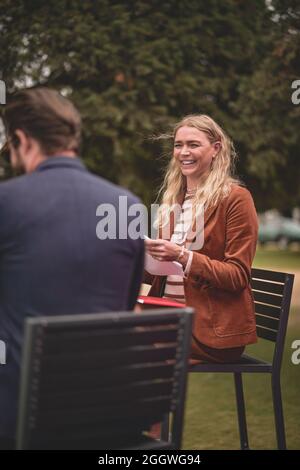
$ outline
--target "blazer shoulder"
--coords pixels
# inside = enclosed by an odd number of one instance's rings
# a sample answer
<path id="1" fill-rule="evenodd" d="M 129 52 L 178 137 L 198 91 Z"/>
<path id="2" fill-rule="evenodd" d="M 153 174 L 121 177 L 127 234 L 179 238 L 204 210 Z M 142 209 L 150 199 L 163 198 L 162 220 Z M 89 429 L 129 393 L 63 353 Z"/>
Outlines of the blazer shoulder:
<path id="1" fill-rule="evenodd" d="M 228 215 L 235 215 L 239 214 L 239 217 L 246 218 L 254 225 L 252 226 L 257 226 L 258 222 L 257 213 L 253 198 L 249 190 L 242 186 L 237 185 L 233 185 L 230 193 L 226 203 L 225 210 Z"/>
<path id="2" fill-rule="evenodd" d="M 0 204 L 4 205 L 8 205 L 18 199 L 19 192 L 23 193 L 25 188 L 31 188 L 31 180 L 30 175 L 20 175 L 22 176 L 15 177 L 8 180 L 2 181 L 0 184 Z"/>
<path id="3" fill-rule="evenodd" d="M 228 196 L 228 203 L 231 203 L 235 201 L 251 202 L 253 205 L 253 198 L 250 192 L 245 186 L 241 186 L 237 184 L 233 184 L 231 188 L 230 192 Z"/>
<path id="4" fill-rule="evenodd" d="M 129 190 L 118 185 L 104 178 L 89 172 L 87 174 L 90 182 L 93 182 L 94 187 L 96 191 L 100 191 L 104 192 L 107 196 L 111 197 L 116 200 L 120 197 L 127 197 L 127 199 L 129 204 L 137 203 L 141 203 L 140 199 L 134 194 Z"/>

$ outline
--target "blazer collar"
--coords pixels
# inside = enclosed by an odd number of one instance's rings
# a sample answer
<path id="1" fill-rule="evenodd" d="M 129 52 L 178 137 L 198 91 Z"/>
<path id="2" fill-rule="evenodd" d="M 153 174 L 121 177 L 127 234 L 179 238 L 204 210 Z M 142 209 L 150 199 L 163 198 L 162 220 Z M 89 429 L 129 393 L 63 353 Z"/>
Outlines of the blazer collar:
<path id="1" fill-rule="evenodd" d="M 49 157 L 47 158 L 43 161 L 36 167 L 35 171 L 43 171 L 48 169 L 57 168 L 70 168 L 77 169 L 83 171 L 87 171 L 85 166 L 81 160 L 77 157 L 68 157 L 56 155 L 57 156 Z"/>

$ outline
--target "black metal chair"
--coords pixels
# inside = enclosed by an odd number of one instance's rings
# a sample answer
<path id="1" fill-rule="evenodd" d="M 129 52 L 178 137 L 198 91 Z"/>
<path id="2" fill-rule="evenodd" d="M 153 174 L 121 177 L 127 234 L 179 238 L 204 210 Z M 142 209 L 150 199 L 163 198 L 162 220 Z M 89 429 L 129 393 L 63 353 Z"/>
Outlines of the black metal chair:
<path id="1" fill-rule="evenodd" d="M 197 373 L 210 372 L 219 373 L 233 373 L 234 375 L 238 419 L 241 449 L 249 449 L 245 407 L 242 379 L 242 373 L 269 373 L 271 376 L 271 380 L 277 442 L 279 449 L 286 449 L 285 429 L 282 402 L 280 380 L 280 375 L 284 345 L 289 313 L 294 277 L 294 275 L 290 274 L 259 269 L 252 269 L 252 276 L 251 283 L 255 306 L 257 333 L 259 337 L 275 343 L 272 362 L 267 362 L 258 358 L 243 354 L 239 362 L 222 364 L 205 363 L 190 367 L 188 372 Z"/>
<path id="2" fill-rule="evenodd" d="M 191 331 L 192 308 L 148 311 L 142 314 L 135 314 L 127 312 L 43 317 L 27 320 L 22 364 L 17 443 L 17 449 L 179 449 L 182 435 L 187 369 Z M 147 432 L 153 423 L 161 422 L 167 413 L 172 413 L 172 439 L 168 442 L 151 439 Z"/>

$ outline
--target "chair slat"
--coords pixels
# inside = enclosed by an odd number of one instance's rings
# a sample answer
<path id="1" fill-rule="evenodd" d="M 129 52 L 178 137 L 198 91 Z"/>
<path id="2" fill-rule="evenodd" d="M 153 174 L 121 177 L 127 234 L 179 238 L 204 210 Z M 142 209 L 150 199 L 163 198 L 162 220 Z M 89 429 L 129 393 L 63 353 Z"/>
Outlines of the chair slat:
<path id="1" fill-rule="evenodd" d="M 278 331 L 279 325 L 279 320 L 277 319 L 272 318 L 257 314 L 256 317 L 256 323 L 257 327 L 260 326 L 264 327 L 269 328 L 275 331 Z"/>
<path id="2" fill-rule="evenodd" d="M 155 380 L 150 381 L 133 383 L 120 386 L 109 386 L 96 388 L 91 391 L 87 390 L 84 394 L 83 390 L 68 392 L 64 391 L 60 393 L 49 393 L 48 390 L 42 394 L 39 400 L 39 404 L 45 411 L 56 410 L 60 410 L 67 411 L 75 407 L 79 408 L 83 406 L 88 407 L 97 405 L 101 401 L 102 406 L 108 406 L 118 402 L 119 405 L 130 406 L 134 406 L 137 401 L 153 399 L 158 396 L 171 396 L 173 383 L 171 379 L 160 381 Z"/>
<path id="3" fill-rule="evenodd" d="M 173 358 L 176 351 L 176 344 L 158 344 L 154 346 L 139 347 L 128 349 L 117 349 L 113 351 L 106 351 L 105 349 L 96 353 L 88 351 L 88 347 L 85 354 L 81 353 L 77 355 L 76 354 L 45 356 L 43 364 L 47 369 L 48 372 L 67 370 L 71 372 L 76 370 L 81 371 L 93 369 L 94 371 L 99 365 L 99 370 L 106 365 L 114 366 L 117 365 L 131 365 L 145 363 L 152 361 L 162 362 Z"/>
<path id="4" fill-rule="evenodd" d="M 265 281 L 270 280 L 268 281 L 273 281 L 283 283 L 284 285 L 286 278 L 286 274 L 281 272 L 271 271 L 266 270 L 262 269 L 253 268 L 251 272 L 251 277 L 254 279 L 261 279 Z"/>
<path id="5" fill-rule="evenodd" d="M 45 391 L 54 392 L 52 391 L 63 389 L 68 392 L 74 389 L 81 390 L 100 387 L 109 384 L 125 384 L 137 381 L 142 381 L 148 379 L 167 379 L 173 376 L 174 372 L 174 364 L 164 362 L 160 363 L 155 363 L 139 364 L 135 366 L 117 367 L 112 369 L 106 367 L 98 368 L 94 370 L 76 371 L 67 374 L 56 371 L 44 375 L 42 369 L 40 377 L 39 386 L 41 393 Z"/>
<path id="6" fill-rule="evenodd" d="M 283 296 L 279 296 L 268 293 L 260 292 L 253 290 L 252 290 L 255 301 L 256 301 L 271 305 L 281 307 L 283 298 L 281 297 Z"/>
<path id="7" fill-rule="evenodd" d="M 281 283 L 269 282 L 263 280 L 257 279 L 252 279 L 251 281 L 251 285 L 252 289 L 282 295 L 283 293 L 284 288 L 284 284 Z"/>
<path id="8" fill-rule="evenodd" d="M 171 329 L 166 327 L 165 331 L 155 331 L 150 330 L 142 331 L 143 327 L 140 329 L 130 330 L 125 334 L 112 334 L 104 335 L 98 332 L 90 337 L 86 335 L 67 338 L 61 337 L 56 338 L 52 337 L 45 341 L 43 348 L 45 354 L 52 353 L 61 354 L 65 352 L 77 351 L 76 352 L 86 351 L 86 345 L 87 339 L 89 344 L 88 346 L 90 351 L 99 350 L 99 342 L 101 342 L 101 348 L 103 349 L 112 344 L 116 344 L 118 348 L 125 348 L 130 346 L 151 344 L 157 342 L 166 342 L 164 341 L 176 342 L 178 335 L 178 328 Z"/>
<path id="9" fill-rule="evenodd" d="M 121 336 L 131 334 L 138 333 L 142 331 L 158 331 L 156 332 L 163 331 L 178 330 L 179 326 L 179 321 L 171 322 L 166 323 L 165 321 L 157 326 L 155 325 L 143 324 L 138 326 L 134 325 L 129 325 L 124 328 L 119 327 L 114 328 L 106 326 L 101 328 L 97 327 L 90 328 L 82 330 L 82 331 L 78 328 L 73 328 L 70 332 L 63 328 L 60 331 L 55 328 L 49 328 L 49 333 L 47 329 L 47 335 L 44 340 L 46 341 L 52 338 L 63 341 L 71 339 L 75 341 L 75 340 L 83 338 L 104 337 L 112 335 L 113 336 Z"/>
<path id="10" fill-rule="evenodd" d="M 141 422 L 147 417 L 155 416 L 156 414 L 167 413 L 170 409 L 171 402 L 169 397 L 157 397 L 156 399 L 150 400 L 143 400 L 136 402 L 135 406 L 124 408 L 123 404 L 121 405 L 115 404 L 112 406 L 103 406 L 94 407 L 69 410 L 49 411 L 41 410 L 36 416 L 32 415 L 32 421 L 35 421 L 38 426 L 44 429 L 66 429 L 68 425 L 75 425 L 78 427 L 83 425 L 100 423 L 101 427 L 108 421 L 122 422 L 141 417 Z"/>
<path id="11" fill-rule="evenodd" d="M 257 302 L 255 302 L 255 313 L 262 314 L 268 316 L 272 318 L 280 318 L 281 310 L 279 307 L 261 304 Z"/>
<path id="12" fill-rule="evenodd" d="M 98 314 L 92 314 L 76 315 L 78 322 L 72 326 L 64 323 L 66 322 L 63 321 L 71 315 L 68 315 L 61 317 L 40 317 L 42 322 L 46 318 L 45 325 L 47 328 L 47 337 L 53 335 L 57 337 L 61 335 L 74 336 L 74 339 L 78 335 L 92 334 L 96 331 L 101 331 L 104 336 L 114 331 L 117 334 L 121 334 L 124 330 L 133 329 L 136 327 L 135 315 L 131 312 L 128 317 L 119 319 L 113 327 L 109 318 L 110 314 L 99 314 L 104 318 L 100 329 L 97 319 Z M 139 325 L 138 327 L 155 330 L 173 325 L 177 326 L 181 324 L 182 317 L 180 315 L 184 309 L 177 309 L 176 313 L 167 313 L 175 310 L 173 309 L 156 309 L 155 311 L 162 314 L 161 319 L 154 325 L 150 318 L 146 312 L 140 318 Z M 89 322 L 89 317 L 96 317 L 95 321 L 90 321 L 90 325 L 86 326 L 86 318 Z M 32 319 L 33 327 L 38 319 Z M 43 331 L 43 326 L 36 326 L 36 328 L 41 328 Z M 167 316 L 162 315 L 166 312 Z M 61 322 L 56 319 L 60 318 Z M 148 311 L 152 313 L 154 311 Z"/>
<path id="13" fill-rule="evenodd" d="M 257 332 L 258 336 L 264 339 L 270 340 L 271 341 L 276 342 L 277 336 L 277 335 L 276 331 L 266 329 L 259 326 L 257 328 Z"/>

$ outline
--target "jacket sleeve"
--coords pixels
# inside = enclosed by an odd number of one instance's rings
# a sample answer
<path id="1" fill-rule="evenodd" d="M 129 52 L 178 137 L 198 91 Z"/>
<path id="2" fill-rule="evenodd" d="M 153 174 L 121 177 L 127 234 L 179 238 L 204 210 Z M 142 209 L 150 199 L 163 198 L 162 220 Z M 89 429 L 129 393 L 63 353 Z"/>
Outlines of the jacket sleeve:
<path id="1" fill-rule="evenodd" d="M 251 267 L 256 248 L 258 227 L 257 215 L 251 195 L 246 189 L 244 189 L 229 195 L 227 202 L 224 258 L 222 261 L 213 259 L 201 253 L 194 252 L 191 266 L 189 276 L 199 276 L 206 280 L 212 286 L 221 289 L 234 292 L 242 290 L 248 285 L 251 275 Z"/>

